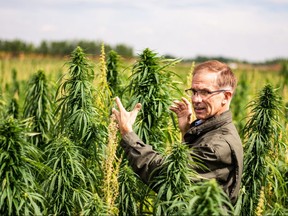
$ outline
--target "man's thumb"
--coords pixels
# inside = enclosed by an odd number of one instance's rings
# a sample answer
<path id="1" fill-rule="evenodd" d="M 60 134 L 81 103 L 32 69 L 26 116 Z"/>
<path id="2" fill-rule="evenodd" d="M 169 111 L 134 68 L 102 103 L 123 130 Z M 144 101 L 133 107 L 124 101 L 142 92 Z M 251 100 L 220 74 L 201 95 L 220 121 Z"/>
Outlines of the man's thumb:
<path id="1" fill-rule="evenodd" d="M 139 112 L 139 111 L 142 107 L 141 103 L 137 103 L 134 108 L 133 111 L 134 112 Z"/>

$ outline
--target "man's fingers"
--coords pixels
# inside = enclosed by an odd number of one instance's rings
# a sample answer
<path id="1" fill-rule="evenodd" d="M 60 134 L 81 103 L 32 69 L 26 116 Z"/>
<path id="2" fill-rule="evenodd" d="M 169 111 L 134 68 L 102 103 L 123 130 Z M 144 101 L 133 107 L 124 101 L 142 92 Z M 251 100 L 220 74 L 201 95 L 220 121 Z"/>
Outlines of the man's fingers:
<path id="1" fill-rule="evenodd" d="M 119 111 L 114 108 L 112 108 L 112 112 L 114 115 L 118 115 L 119 112 L 117 112 Z"/>
<path id="2" fill-rule="evenodd" d="M 134 115 L 135 113 L 137 116 L 137 114 L 141 108 L 142 107 L 141 103 L 137 103 L 132 111 Z"/>
<path id="3" fill-rule="evenodd" d="M 188 106 L 190 106 L 190 102 L 184 97 L 182 97 L 182 101 Z"/>
<path id="4" fill-rule="evenodd" d="M 125 109 L 122 104 L 118 96 L 117 98 L 116 96 L 115 100 L 118 107 L 121 113 L 122 110 L 126 110 Z"/>
<path id="5" fill-rule="evenodd" d="M 177 106 L 173 105 L 172 105 L 168 108 L 173 111 L 179 110 L 179 108 Z"/>
<path id="6" fill-rule="evenodd" d="M 181 102 L 177 100 L 173 101 L 174 105 L 172 105 L 172 106 L 179 109 L 186 109 L 187 105 L 187 104 L 181 101 Z"/>
<path id="7" fill-rule="evenodd" d="M 138 112 L 142 107 L 142 104 L 141 103 L 137 103 L 134 108 L 135 111 L 135 108 Z"/>
<path id="8" fill-rule="evenodd" d="M 114 108 L 112 108 L 112 112 L 115 117 L 117 121 L 118 123 L 119 121 L 119 111 Z"/>

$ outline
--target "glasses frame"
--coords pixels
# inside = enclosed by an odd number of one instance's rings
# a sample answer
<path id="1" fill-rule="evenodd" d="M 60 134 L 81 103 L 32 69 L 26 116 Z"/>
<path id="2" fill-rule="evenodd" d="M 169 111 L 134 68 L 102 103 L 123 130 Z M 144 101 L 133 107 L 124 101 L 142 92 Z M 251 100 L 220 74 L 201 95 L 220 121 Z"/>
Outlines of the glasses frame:
<path id="1" fill-rule="evenodd" d="M 188 96 L 192 97 L 197 95 L 201 97 L 201 98 L 205 98 L 209 96 L 209 95 L 213 95 L 215 93 L 226 92 L 231 90 L 223 89 L 213 91 L 205 90 L 197 90 L 190 88 L 189 89 L 185 89 L 185 92 Z M 202 95 L 198 93 L 201 92 L 207 92 L 207 95 Z"/>

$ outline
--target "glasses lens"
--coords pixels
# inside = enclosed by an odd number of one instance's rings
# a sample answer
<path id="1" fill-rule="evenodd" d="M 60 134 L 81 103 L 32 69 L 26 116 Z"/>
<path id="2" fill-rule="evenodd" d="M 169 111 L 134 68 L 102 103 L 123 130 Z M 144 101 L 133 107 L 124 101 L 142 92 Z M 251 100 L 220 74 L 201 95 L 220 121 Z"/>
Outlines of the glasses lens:
<path id="1" fill-rule="evenodd" d="M 207 97 L 210 93 L 210 92 L 205 90 L 202 90 L 198 91 L 198 92 L 201 97 Z"/>

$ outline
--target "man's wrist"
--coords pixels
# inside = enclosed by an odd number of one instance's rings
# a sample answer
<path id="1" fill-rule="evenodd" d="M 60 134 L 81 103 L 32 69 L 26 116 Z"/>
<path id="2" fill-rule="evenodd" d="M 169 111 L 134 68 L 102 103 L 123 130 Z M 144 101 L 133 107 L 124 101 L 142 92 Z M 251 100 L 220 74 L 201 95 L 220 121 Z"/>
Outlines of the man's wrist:
<path id="1" fill-rule="evenodd" d="M 124 136 L 129 133 L 134 131 L 131 129 L 133 128 L 122 128 L 120 131 L 121 135 Z"/>

